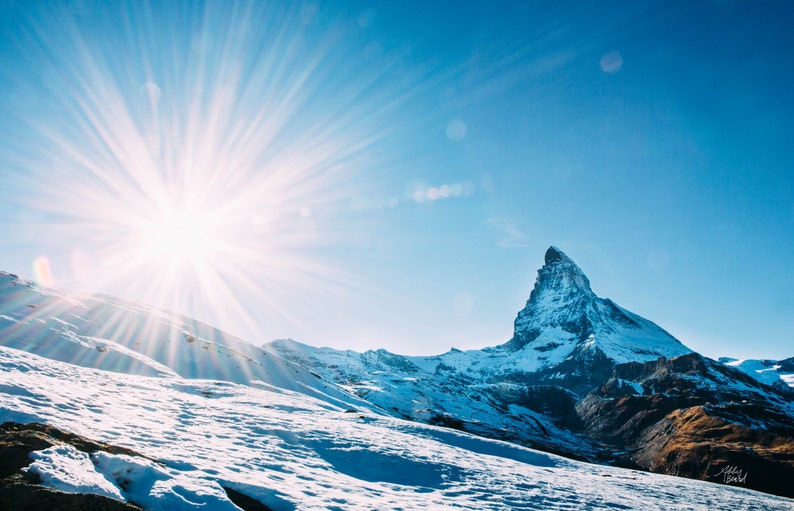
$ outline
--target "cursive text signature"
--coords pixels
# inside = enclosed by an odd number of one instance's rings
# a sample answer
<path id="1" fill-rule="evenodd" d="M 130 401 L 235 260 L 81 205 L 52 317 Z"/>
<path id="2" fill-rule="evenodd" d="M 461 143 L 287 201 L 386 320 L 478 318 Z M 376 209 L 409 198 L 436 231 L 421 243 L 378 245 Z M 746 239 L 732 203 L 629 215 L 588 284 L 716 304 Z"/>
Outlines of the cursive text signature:
<path id="1" fill-rule="evenodd" d="M 728 465 L 715 475 L 718 476 L 723 475 L 723 482 L 726 484 L 746 484 L 746 480 L 748 473 L 744 471 L 740 468 L 738 466 Z"/>

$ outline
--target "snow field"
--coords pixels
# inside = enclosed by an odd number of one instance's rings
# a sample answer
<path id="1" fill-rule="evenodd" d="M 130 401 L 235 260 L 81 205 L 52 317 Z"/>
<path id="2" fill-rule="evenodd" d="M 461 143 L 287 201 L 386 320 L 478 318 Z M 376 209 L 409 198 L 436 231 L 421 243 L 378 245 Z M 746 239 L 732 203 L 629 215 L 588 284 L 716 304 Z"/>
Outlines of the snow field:
<path id="1" fill-rule="evenodd" d="M 96 470 L 89 455 L 76 449 L 69 445 L 60 445 L 29 454 L 34 462 L 26 468 L 27 472 L 38 475 L 45 486 L 67 492 L 74 493 L 87 493 L 100 495 L 119 500 L 126 500 L 117 487 Z"/>
<path id="2" fill-rule="evenodd" d="M 128 375 L 79 367 L 0 346 L 0 420 L 39 421 L 101 441 L 125 446 L 161 462 L 97 452 L 89 457 L 61 445 L 38 453 L 31 469 L 37 471 L 50 486 L 119 494 L 150 509 L 236 509 L 223 492 L 222 485 L 247 494 L 277 511 L 297 509 L 448 509 L 452 510 L 565 509 L 792 509 L 792 501 L 737 488 L 581 463 L 501 442 L 488 440 L 452 430 L 403 421 L 370 413 L 347 413 L 343 408 L 289 390 L 267 389 L 220 381 Z"/>

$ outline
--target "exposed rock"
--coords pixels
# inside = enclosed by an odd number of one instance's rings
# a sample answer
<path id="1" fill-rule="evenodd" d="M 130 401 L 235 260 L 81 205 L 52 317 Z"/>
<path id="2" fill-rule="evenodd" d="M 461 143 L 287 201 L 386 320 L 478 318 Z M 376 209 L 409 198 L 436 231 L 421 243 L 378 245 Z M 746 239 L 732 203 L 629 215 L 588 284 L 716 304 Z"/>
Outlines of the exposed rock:
<path id="1" fill-rule="evenodd" d="M 615 377 L 591 393 L 577 405 L 586 434 L 621 453 L 614 462 L 662 473 L 736 485 L 789 497 L 794 497 L 794 488 L 790 484 L 794 477 L 794 418 L 784 412 L 785 402 L 777 398 L 771 388 L 765 388 L 740 371 L 725 367 L 695 353 L 669 360 L 663 359 L 643 364 L 634 363 L 618 365 L 614 371 Z M 624 386 L 616 383 L 627 379 L 644 390 L 643 395 L 627 393 Z"/>
<path id="2" fill-rule="evenodd" d="M 226 486 L 221 486 L 231 501 L 238 507 L 244 511 L 273 511 L 271 508 L 256 500 L 238 491 Z"/>
<path id="3" fill-rule="evenodd" d="M 514 324 L 514 337 L 507 345 L 515 351 L 536 339 L 545 329 L 559 327 L 573 334 L 580 340 L 584 340 L 593 333 L 590 319 L 587 312 L 596 296 L 591 289 L 589 280 L 579 267 L 559 249 L 550 246 L 545 255 L 545 264 L 538 272 L 536 281 L 526 305 L 518 314 Z"/>
<path id="4" fill-rule="evenodd" d="M 778 361 L 778 364 L 781 371 L 790 372 L 794 372 L 794 357 L 791 357 L 786 359 Z"/>
<path id="5" fill-rule="evenodd" d="M 26 482 L 2 480 L 0 484 L 0 511 L 40 511 L 44 510 L 61 511 L 141 511 L 141 508 L 132 504 L 114 500 L 103 496 L 90 494 L 66 493 Z"/>
<path id="6" fill-rule="evenodd" d="M 650 471 L 740 486 L 788 497 L 794 497 L 794 438 L 772 434 L 760 429 L 753 429 L 733 424 L 710 414 L 707 407 L 695 406 L 688 408 L 675 410 L 642 432 L 637 441 L 639 447 L 632 459 L 640 466 Z"/>
<path id="7" fill-rule="evenodd" d="M 105 451 L 114 454 L 140 455 L 128 449 L 98 442 L 41 423 L 20 424 L 7 422 L 0 425 L 0 510 L 29 511 L 49 510 L 78 511 L 140 511 L 141 508 L 131 503 L 122 502 L 98 495 L 67 493 L 40 486 L 37 477 L 21 470 L 33 462 L 28 453 L 45 449 L 54 445 L 67 444 L 85 452 Z"/>

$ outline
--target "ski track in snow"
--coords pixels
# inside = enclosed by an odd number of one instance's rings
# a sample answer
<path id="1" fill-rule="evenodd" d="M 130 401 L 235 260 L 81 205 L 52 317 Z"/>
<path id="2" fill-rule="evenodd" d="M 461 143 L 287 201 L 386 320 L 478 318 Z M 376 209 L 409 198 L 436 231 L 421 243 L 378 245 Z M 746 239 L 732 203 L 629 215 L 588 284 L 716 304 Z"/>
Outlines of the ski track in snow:
<path id="1" fill-rule="evenodd" d="M 297 509 L 451 509 L 487 510 L 532 509 L 570 510 L 627 509 L 744 509 L 749 510 L 794 509 L 791 500 L 728 486 L 576 462 L 564 458 L 447 429 L 408 422 L 367 412 L 353 413 L 297 392 L 218 381 L 130 375 L 85 368 L 0 346 L 0 421 L 39 421 L 101 441 L 128 447 L 161 462 L 104 453 L 93 454 L 90 464 L 64 447 L 38 453 L 34 470 L 44 474 L 62 474 L 52 487 L 95 486 L 107 494 L 115 491 L 149 509 L 236 509 L 222 490 L 221 485 L 240 491 L 279 511 Z M 64 466 L 75 472 L 75 481 L 69 481 Z"/>

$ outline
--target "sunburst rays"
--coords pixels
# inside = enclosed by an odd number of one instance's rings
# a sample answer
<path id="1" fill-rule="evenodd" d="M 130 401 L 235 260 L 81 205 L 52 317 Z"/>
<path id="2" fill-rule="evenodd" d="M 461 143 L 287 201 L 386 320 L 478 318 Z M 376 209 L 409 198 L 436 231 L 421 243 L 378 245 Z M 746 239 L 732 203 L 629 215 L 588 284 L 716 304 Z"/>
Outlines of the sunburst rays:
<path id="1" fill-rule="evenodd" d="M 305 9 L 272 8 L 253 2 L 160 5 L 144 1 L 115 12 L 108 8 L 93 13 L 90 20 L 63 11 L 33 24 L 26 37 L 38 60 L 50 63 L 45 73 L 55 114 L 25 120 L 33 127 L 32 148 L 15 158 L 31 192 L 26 206 L 40 215 L 32 232 L 69 249 L 66 272 L 56 276 L 56 283 L 117 294 L 183 313 L 201 314 L 202 318 L 238 332 L 257 332 L 268 316 L 290 316 L 288 297 L 321 280 L 345 279 L 312 254 L 313 249 L 339 242 L 333 220 L 355 195 L 362 171 L 374 165 L 373 151 L 387 131 L 399 129 L 383 117 L 401 105 L 408 93 L 387 81 L 388 64 L 374 67 L 350 59 L 351 36 L 344 21 L 311 27 Z"/>

